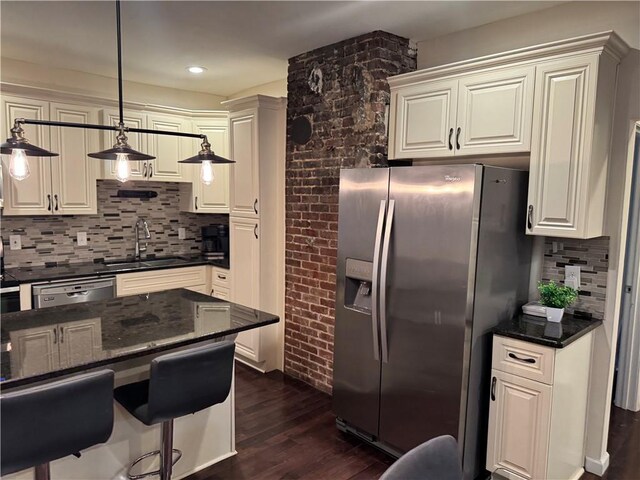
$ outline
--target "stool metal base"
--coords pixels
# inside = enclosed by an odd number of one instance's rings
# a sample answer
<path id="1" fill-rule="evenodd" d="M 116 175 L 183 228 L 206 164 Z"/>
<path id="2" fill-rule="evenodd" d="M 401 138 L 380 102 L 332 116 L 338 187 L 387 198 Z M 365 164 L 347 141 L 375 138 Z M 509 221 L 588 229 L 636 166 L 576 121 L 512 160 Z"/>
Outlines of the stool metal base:
<path id="1" fill-rule="evenodd" d="M 133 462 L 127 471 L 127 475 L 130 480 L 138 480 L 150 476 L 159 475 L 161 480 L 170 480 L 172 473 L 172 467 L 179 461 L 182 456 L 182 452 L 177 449 L 173 449 L 173 420 L 169 420 L 161 424 L 161 448 L 159 450 L 142 455 Z M 135 465 L 146 458 L 160 454 L 160 469 L 156 471 L 135 475 L 130 472 Z M 174 453 L 178 456 L 174 459 Z"/>
<path id="2" fill-rule="evenodd" d="M 34 474 L 35 472 L 34 479 L 37 480 L 50 480 L 50 464 L 48 463 L 43 463 L 45 464 L 41 464 L 34 467 Z"/>

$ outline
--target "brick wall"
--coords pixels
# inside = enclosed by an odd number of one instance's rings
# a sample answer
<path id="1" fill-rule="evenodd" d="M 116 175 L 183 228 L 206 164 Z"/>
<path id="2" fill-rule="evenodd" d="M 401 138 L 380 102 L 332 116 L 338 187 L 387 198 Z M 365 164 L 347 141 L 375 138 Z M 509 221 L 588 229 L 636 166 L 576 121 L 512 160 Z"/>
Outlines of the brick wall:
<path id="1" fill-rule="evenodd" d="M 289 60 L 288 83 L 286 182 L 286 288 L 285 311 L 285 372 L 303 380 L 326 392 L 331 392 L 332 377 L 334 314 L 336 271 L 339 173 L 341 167 L 368 167 L 386 165 L 387 141 L 385 119 L 385 110 L 389 100 L 388 76 L 416 70 L 416 53 L 408 40 L 385 32 L 377 31 L 302 54 Z M 312 125 L 311 139 L 304 145 L 295 144 L 291 138 L 291 121 L 300 116 L 306 116 Z"/>

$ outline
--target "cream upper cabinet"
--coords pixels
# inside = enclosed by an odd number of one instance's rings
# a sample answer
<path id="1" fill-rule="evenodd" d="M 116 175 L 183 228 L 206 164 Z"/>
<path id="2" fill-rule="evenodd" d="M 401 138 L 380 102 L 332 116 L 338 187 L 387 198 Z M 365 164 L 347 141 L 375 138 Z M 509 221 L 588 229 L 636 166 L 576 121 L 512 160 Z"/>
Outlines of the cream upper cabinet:
<path id="1" fill-rule="evenodd" d="M 493 72 L 461 77 L 458 84 L 457 126 L 455 134 L 455 154 L 469 155 L 525 152 L 530 150 L 534 84 L 534 66 L 510 68 Z"/>
<path id="2" fill-rule="evenodd" d="M 196 139 L 165 135 L 148 135 L 148 153 L 156 158 L 148 162 L 147 179 L 154 181 L 171 181 L 175 182 L 184 180 L 183 165 L 178 162 L 196 154 L 199 149 L 199 145 Z M 158 114 L 147 114 L 147 129 L 188 133 L 190 129 L 190 123 L 181 117 Z"/>
<path id="3" fill-rule="evenodd" d="M 423 84 L 407 86 L 392 93 L 392 117 L 390 129 L 390 158 L 420 158 L 450 156 L 454 155 L 453 137 L 455 128 L 458 81 L 454 80 L 427 82 Z"/>
<path id="4" fill-rule="evenodd" d="M 200 164 L 183 165 L 187 178 L 191 179 L 191 183 L 181 185 L 180 210 L 195 213 L 229 213 L 229 191 L 230 185 L 229 174 L 230 164 L 213 164 L 214 180 L 210 185 L 204 185 L 200 179 Z M 229 130 L 227 118 L 211 120 L 200 119 L 192 121 L 192 132 L 206 135 L 214 153 L 225 158 L 229 158 Z"/>
<path id="5" fill-rule="evenodd" d="M 99 150 L 99 141 L 98 132 L 94 130 L 58 127 L 51 127 L 51 149 L 60 155 L 51 159 L 51 172 L 53 203 L 53 214 L 69 215 L 76 214 L 97 214 L 97 202 L 96 181 L 100 160 L 89 158 L 88 154 Z M 98 110 L 90 107 L 52 103 L 50 107 L 50 115 L 52 120 L 63 122 L 84 123 L 94 124 L 98 122 Z"/>
<path id="6" fill-rule="evenodd" d="M 258 217 L 260 208 L 259 201 L 259 173 L 258 130 L 258 113 L 256 108 L 230 113 L 230 159 L 236 162 L 230 166 L 230 182 L 231 186 L 230 197 L 230 214 L 239 216 Z"/>
<path id="7" fill-rule="evenodd" d="M 21 181 L 14 180 L 9 175 L 10 155 L 2 155 L 4 204 L 3 215 L 48 215 L 52 213 L 51 170 L 50 157 L 27 157 L 30 168 L 30 176 Z M 2 119 L 1 132 L 7 139 L 15 118 L 21 118 L 43 120 L 49 119 L 49 103 L 45 101 L 8 96 L 3 94 L 1 99 L 2 111 Z M 49 127 L 29 125 L 24 125 L 25 135 L 30 143 L 45 149 L 50 149 Z"/>
<path id="8" fill-rule="evenodd" d="M 127 127 L 138 128 L 147 128 L 146 115 L 140 112 L 132 111 L 124 111 L 124 122 Z M 148 136 L 138 133 L 130 132 L 126 132 L 129 145 L 134 149 L 143 153 L 148 153 L 147 144 Z M 141 180 L 146 179 L 148 170 L 147 161 L 134 161 L 130 163 L 131 173 L 130 178 L 133 180 Z M 101 111 L 101 124 L 113 126 L 119 124 L 119 114 L 118 110 L 105 109 Z M 115 179 L 115 161 L 110 161 L 94 159 L 96 161 L 102 163 L 102 179 Z M 116 131 L 104 131 L 102 138 L 102 149 L 108 149 L 113 147 L 116 143 Z"/>
<path id="9" fill-rule="evenodd" d="M 590 238 L 605 235 L 604 220 L 605 193 L 617 70 L 617 61 L 607 54 L 591 54 L 560 59 L 539 64 L 536 69 L 535 105 L 534 109 L 527 221 L 527 234 L 579 238 Z"/>
<path id="10" fill-rule="evenodd" d="M 457 76 L 445 80 L 435 79 L 396 87 L 392 84 L 389 159 L 436 158 L 461 155 L 494 154 L 525 152 L 530 149 L 531 125 L 533 98 L 534 66 L 515 68 L 501 68 L 482 74 Z"/>
<path id="11" fill-rule="evenodd" d="M 8 175 L 3 176 L 6 194 L 3 215 L 64 215 L 95 214 L 97 210 L 96 185 L 97 160 L 91 159 L 86 155 L 99 149 L 98 135 L 97 131 L 73 128 L 24 125 L 26 136 L 31 143 L 59 154 L 55 157 L 28 157 L 31 173 L 29 177 L 21 181 L 15 181 Z M 33 119 L 80 123 L 96 123 L 98 109 L 90 107 L 47 102 L 31 99 L 3 96 L 3 129 L 17 117 Z M 9 165 L 9 156 L 3 156 L 4 169 L 8 173 Z"/>
<path id="12" fill-rule="evenodd" d="M 101 318 L 96 318 L 64 323 L 59 325 L 59 333 L 58 337 L 60 365 L 63 367 L 68 367 L 82 364 L 94 360 L 102 350 Z"/>

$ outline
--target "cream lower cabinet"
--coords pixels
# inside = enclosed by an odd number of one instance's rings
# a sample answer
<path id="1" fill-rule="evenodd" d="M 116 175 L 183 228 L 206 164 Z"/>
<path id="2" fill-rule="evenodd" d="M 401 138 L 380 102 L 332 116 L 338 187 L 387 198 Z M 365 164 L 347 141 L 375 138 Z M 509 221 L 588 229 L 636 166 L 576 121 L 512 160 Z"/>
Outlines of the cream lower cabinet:
<path id="1" fill-rule="evenodd" d="M 530 148 L 532 108 L 533 104 L 534 66 L 506 67 L 484 73 L 463 75 L 445 79 L 421 80 L 419 72 L 390 78 L 391 92 L 391 114 L 389 152 L 389 159 L 448 157 L 462 155 L 497 154 L 527 152 Z"/>
<path id="2" fill-rule="evenodd" d="M 230 164 L 213 164 L 214 179 L 211 185 L 204 185 L 200 179 L 200 164 L 183 165 L 186 177 L 190 179 L 191 183 L 180 184 L 180 210 L 193 213 L 216 213 L 229 214 L 229 191 L 230 185 L 229 174 Z M 217 119 L 211 120 L 193 120 L 192 125 L 192 132 L 206 135 L 213 151 L 224 158 L 228 158 L 229 130 L 226 112 Z"/>
<path id="3" fill-rule="evenodd" d="M 584 471 L 584 444 L 592 339 L 593 334 L 589 333 L 561 350 L 499 336 L 494 336 L 486 467 L 496 478 L 541 480 L 578 479 Z"/>
<path id="4" fill-rule="evenodd" d="M 28 157 L 31 175 L 24 180 L 18 182 L 9 176 L 10 155 L 3 155 L 3 185 L 5 193 L 3 215 L 72 215 L 95 214 L 97 210 L 96 180 L 99 161 L 89 158 L 87 154 L 96 151 L 99 147 L 97 131 L 70 128 L 24 125 L 25 135 L 31 143 L 60 154 L 56 157 Z M 85 123 L 97 123 L 98 110 L 91 107 L 46 102 L 40 100 L 2 95 L 2 131 L 9 131 L 15 118 L 20 118 Z"/>

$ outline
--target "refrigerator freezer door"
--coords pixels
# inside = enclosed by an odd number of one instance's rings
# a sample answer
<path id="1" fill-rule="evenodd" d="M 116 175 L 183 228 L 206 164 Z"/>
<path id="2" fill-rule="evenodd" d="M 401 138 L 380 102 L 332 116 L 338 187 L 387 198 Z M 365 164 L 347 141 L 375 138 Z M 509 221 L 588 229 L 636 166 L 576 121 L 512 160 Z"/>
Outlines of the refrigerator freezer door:
<path id="1" fill-rule="evenodd" d="M 468 357 L 470 330 L 468 323 L 470 280 L 474 274 L 480 185 L 483 167 L 473 165 L 433 166 L 390 169 L 389 201 L 396 203 L 389 243 L 388 270 L 386 279 L 381 279 L 381 289 L 386 282 L 386 333 L 388 346 L 387 362 L 382 362 L 379 439 L 403 452 L 435 436 L 446 434 L 459 438 L 460 418 L 465 408 L 461 401 L 466 379 L 464 364 Z"/>
<path id="2" fill-rule="evenodd" d="M 378 431 L 380 371 L 378 328 L 376 313 L 377 303 L 375 286 L 379 270 L 378 266 L 388 191 L 389 169 L 351 169 L 342 171 L 340 180 L 336 307 L 335 307 L 333 408 L 336 415 L 358 429 L 375 436 Z M 356 301 L 346 297 L 367 294 L 367 285 L 361 284 L 371 275 L 371 311 L 359 308 Z"/>

